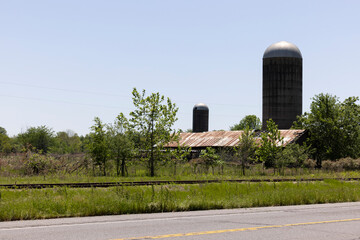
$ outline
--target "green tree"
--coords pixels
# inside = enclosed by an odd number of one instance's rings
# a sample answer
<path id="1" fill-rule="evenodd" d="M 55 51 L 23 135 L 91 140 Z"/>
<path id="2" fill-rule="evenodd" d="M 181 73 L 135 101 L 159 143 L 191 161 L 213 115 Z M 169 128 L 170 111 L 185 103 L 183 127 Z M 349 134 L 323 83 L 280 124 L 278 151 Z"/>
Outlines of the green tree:
<path id="1" fill-rule="evenodd" d="M 1 127 L 0 128 L 0 134 L 5 135 L 7 135 L 7 132 L 5 128 Z"/>
<path id="2" fill-rule="evenodd" d="M 128 128 L 129 126 L 128 120 L 126 118 L 121 112 L 115 120 L 114 124 L 109 124 L 107 132 L 110 151 L 110 155 L 115 161 L 117 177 L 121 174 L 121 176 L 126 176 L 126 162 L 132 157 L 134 149 L 134 144 L 130 137 Z"/>
<path id="3" fill-rule="evenodd" d="M 80 152 L 85 152 L 83 153 L 89 152 L 88 145 L 89 147 L 90 139 L 90 134 L 86 134 L 85 136 L 81 135 L 82 136 L 79 136 L 81 144 L 80 147 Z"/>
<path id="4" fill-rule="evenodd" d="M 278 153 L 281 152 L 283 139 L 281 136 L 277 126 L 274 121 L 271 119 L 267 121 L 267 127 L 266 131 L 261 134 L 260 146 L 257 150 L 257 154 L 260 161 L 263 162 L 265 167 L 267 168 L 274 167 L 274 173 L 277 165 L 277 162 L 276 164 Z"/>
<path id="5" fill-rule="evenodd" d="M 248 115 L 241 119 L 241 120 L 238 124 L 234 124 L 236 125 L 230 127 L 231 132 L 232 131 L 239 130 L 244 130 L 247 128 L 249 128 L 251 130 L 260 130 L 261 128 L 261 122 L 259 118 L 255 115 Z"/>
<path id="6" fill-rule="evenodd" d="M 357 104 L 359 97 L 349 97 L 342 102 L 340 106 L 340 119 L 341 139 L 339 140 L 343 140 L 341 143 L 340 153 L 337 159 L 347 157 L 356 158 L 360 157 L 360 105 Z"/>
<path id="7" fill-rule="evenodd" d="M 51 152 L 55 153 L 64 154 L 71 154 L 78 153 L 82 152 L 81 147 L 82 143 L 80 138 L 77 134 L 70 130 L 65 131 L 57 132 L 55 139 L 55 143 L 51 150 Z"/>
<path id="8" fill-rule="evenodd" d="M 34 150 L 41 153 L 47 153 L 51 148 L 54 144 L 54 134 L 53 130 L 45 126 L 41 126 L 37 127 L 32 127 L 28 128 L 26 132 L 22 133 L 17 136 L 18 141 L 20 142 L 25 149 L 29 149 Z"/>
<path id="9" fill-rule="evenodd" d="M 177 144 L 177 148 L 173 149 L 170 153 L 171 153 L 170 160 L 173 164 L 174 168 L 173 175 L 175 176 L 177 173 L 177 166 L 179 163 L 183 163 L 187 161 L 191 153 L 191 147 L 188 147 L 179 143 L 179 139 L 176 140 Z"/>
<path id="10" fill-rule="evenodd" d="M 12 151 L 12 147 L 11 138 L 8 137 L 7 134 L 6 130 L 4 128 L 0 127 L 0 152 L 3 153 L 7 154 L 11 152 Z"/>
<path id="11" fill-rule="evenodd" d="M 98 117 L 94 117 L 94 124 L 91 128 L 90 139 L 88 147 L 91 155 L 95 164 L 95 165 L 99 166 L 100 170 L 102 170 L 104 176 L 106 176 L 106 167 L 107 161 L 109 157 L 109 151 L 108 144 L 106 136 L 105 126 L 102 122 Z"/>
<path id="12" fill-rule="evenodd" d="M 310 113 L 305 113 L 294 123 L 294 127 L 306 129 L 309 131 L 309 137 L 307 140 L 307 144 L 313 148 L 313 156 L 317 162 L 317 167 L 320 168 L 322 164 L 322 160 L 329 159 L 333 160 L 348 157 L 356 158 L 360 156 L 360 107 L 356 103 L 359 99 L 356 97 L 349 97 L 342 102 L 335 96 L 328 94 L 319 94 L 314 97 L 310 107 Z"/>
<path id="13" fill-rule="evenodd" d="M 236 154 L 241 165 L 242 170 L 242 174 L 245 175 L 245 169 L 249 162 L 254 159 L 255 155 L 256 147 L 257 147 L 256 140 L 254 136 L 253 130 L 251 130 L 248 126 L 244 131 L 239 138 L 239 142 L 238 146 L 235 147 Z"/>
<path id="14" fill-rule="evenodd" d="M 162 152 L 164 144 L 175 140 L 177 136 L 172 128 L 173 125 L 177 119 L 176 114 L 178 109 L 174 103 L 168 98 L 165 104 L 164 102 L 166 98 L 158 93 L 153 93 L 149 96 L 145 96 L 145 90 L 140 93 L 134 88 L 132 93 L 133 97 L 133 103 L 136 109 L 130 113 L 130 127 L 135 131 L 139 133 L 139 144 L 138 146 L 141 151 L 141 157 L 148 161 L 148 165 L 150 176 L 155 176 L 155 167 L 156 161 L 162 158 Z"/>
<path id="15" fill-rule="evenodd" d="M 216 154 L 216 152 L 214 148 L 208 147 L 207 146 L 206 150 L 201 150 L 201 152 L 199 158 L 202 159 L 205 165 L 207 172 L 210 167 L 212 168 L 212 171 L 214 175 L 214 167 L 217 165 L 220 158 L 218 154 Z"/>
<path id="16" fill-rule="evenodd" d="M 304 162 L 308 157 L 308 153 L 309 149 L 305 146 L 302 146 L 298 144 L 293 143 L 288 145 L 282 150 L 282 151 L 278 153 L 277 160 L 278 158 L 277 165 L 278 168 L 283 170 L 284 167 L 294 168 L 298 168 L 303 166 Z"/>

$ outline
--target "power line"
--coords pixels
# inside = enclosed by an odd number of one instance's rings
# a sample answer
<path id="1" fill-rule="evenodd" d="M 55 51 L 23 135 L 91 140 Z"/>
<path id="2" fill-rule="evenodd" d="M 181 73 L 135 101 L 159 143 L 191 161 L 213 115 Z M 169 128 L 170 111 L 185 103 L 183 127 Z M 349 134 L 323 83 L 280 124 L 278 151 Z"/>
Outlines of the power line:
<path id="1" fill-rule="evenodd" d="M 66 92 L 83 93 L 93 95 L 102 95 L 107 96 L 126 97 L 130 97 L 127 95 L 128 96 L 117 94 L 112 94 L 100 92 L 92 91 L 75 90 L 71 89 L 61 88 L 48 87 L 36 85 L 27 84 L 21 83 L 17 83 L 7 82 L 1 81 L 0 84 L 12 85 L 17 86 L 22 86 L 27 87 L 44 89 L 60 91 Z"/>
<path id="2" fill-rule="evenodd" d="M 93 95 L 113 96 L 114 97 L 124 97 L 128 98 L 129 96 L 130 95 L 120 94 L 113 94 L 101 92 L 93 91 L 76 90 L 63 88 L 46 87 L 46 86 L 33 85 L 24 83 L 20 83 L 10 82 L 0 81 L 0 84 L 10 85 L 27 87 L 34 88 L 44 89 L 60 91 L 66 92 L 81 93 Z M 258 107 L 258 105 L 248 104 L 240 104 L 228 103 L 224 103 L 206 102 L 206 104 L 224 106 L 248 107 Z M 183 103 L 189 103 L 194 104 L 200 102 L 198 101 L 179 100 L 178 102 Z"/>
<path id="3" fill-rule="evenodd" d="M 17 96 L 2 94 L 0 94 L 0 97 L 16 98 L 17 99 L 31 100 L 43 102 L 51 102 L 69 104 L 74 105 L 87 106 L 92 107 L 111 108 L 120 109 L 133 110 L 131 109 L 126 107 L 125 109 L 123 106 L 115 106 L 95 104 L 82 103 L 69 101 L 58 100 L 39 98 L 29 97 Z M 231 117 L 242 117 L 242 115 L 236 115 L 230 114 L 232 115 L 222 114 L 211 114 L 212 116 Z M 192 113 L 190 112 L 180 111 L 179 114 L 184 115 L 192 115 Z"/>
<path id="4" fill-rule="evenodd" d="M 51 102 L 61 103 L 70 104 L 74 105 L 72 104 L 87 106 L 98 107 L 115 108 L 120 108 L 120 106 L 111 106 L 107 105 L 91 104 L 75 102 L 59 100 L 48 99 L 38 98 L 28 97 L 14 96 L 10 95 L 0 94 L 1 97 L 17 98 L 18 99 L 32 100 L 44 102 L 44 101 Z"/>

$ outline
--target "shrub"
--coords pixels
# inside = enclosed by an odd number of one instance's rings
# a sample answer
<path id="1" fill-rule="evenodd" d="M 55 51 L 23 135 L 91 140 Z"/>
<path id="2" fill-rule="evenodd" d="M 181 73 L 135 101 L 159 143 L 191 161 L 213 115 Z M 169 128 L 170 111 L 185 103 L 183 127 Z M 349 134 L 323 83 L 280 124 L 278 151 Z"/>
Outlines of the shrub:
<path id="1" fill-rule="evenodd" d="M 343 168 L 341 169 L 348 170 L 360 170 L 360 159 L 344 158 L 339 160 L 338 161 L 339 165 Z"/>
<path id="2" fill-rule="evenodd" d="M 53 159 L 52 158 L 47 156 L 48 155 L 37 154 L 39 153 L 32 153 L 29 158 L 27 158 L 25 163 L 24 166 L 24 172 L 30 175 L 35 175 L 44 174 L 51 171 L 53 169 L 54 165 L 55 164 L 51 164 L 51 163 Z"/>
<path id="3" fill-rule="evenodd" d="M 303 166 L 306 168 L 313 169 L 316 167 L 316 161 L 312 159 L 308 159 L 304 160 Z"/>
<path id="4" fill-rule="evenodd" d="M 322 169 L 330 171 L 337 171 L 348 170 L 346 171 L 355 170 L 360 170 L 360 159 L 344 158 L 334 161 L 329 160 L 323 161 L 322 165 Z"/>

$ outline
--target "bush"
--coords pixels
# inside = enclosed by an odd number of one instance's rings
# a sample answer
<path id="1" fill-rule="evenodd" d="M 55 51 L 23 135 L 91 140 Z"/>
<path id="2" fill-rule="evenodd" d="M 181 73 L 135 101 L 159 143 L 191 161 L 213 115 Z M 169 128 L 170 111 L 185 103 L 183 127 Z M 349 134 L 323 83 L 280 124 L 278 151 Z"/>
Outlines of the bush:
<path id="1" fill-rule="evenodd" d="M 342 169 L 347 170 L 360 170 L 360 159 L 344 158 L 338 161 L 340 166 L 342 166 Z"/>
<path id="2" fill-rule="evenodd" d="M 56 174 L 60 176 L 63 176 L 67 174 L 88 174 L 92 171 L 91 167 L 91 161 L 87 158 L 86 154 L 41 154 L 29 151 L 22 153 L 14 153 L 4 156 L 0 156 L 0 177 L 7 176 L 14 176 L 12 177 L 21 176 L 48 175 L 52 175 Z"/>
<path id="3" fill-rule="evenodd" d="M 343 158 L 336 161 L 327 160 L 322 162 L 322 169 L 324 170 L 333 171 L 337 171 L 348 170 L 346 171 L 355 170 L 360 170 L 360 159 L 344 158 Z"/>
<path id="4" fill-rule="evenodd" d="M 47 153 L 54 144 L 54 134 L 53 130 L 45 126 L 40 126 L 38 127 L 32 127 L 28 129 L 25 133 L 22 133 L 18 135 L 17 140 L 22 144 L 24 149 L 29 149 L 34 150 L 40 153 Z"/>
<path id="5" fill-rule="evenodd" d="M 26 174 L 33 175 L 45 174 L 54 171 L 55 169 L 54 159 L 51 157 L 46 155 L 35 153 L 30 153 L 30 155 L 26 160 L 25 164 L 24 165 L 24 171 Z"/>
<path id="6" fill-rule="evenodd" d="M 305 160 L 304 161 L 303 166 L 306 168 L 310 169 L 314 169 L 316 166 L 316 161 L 312 159 L 307 159 Z"/>

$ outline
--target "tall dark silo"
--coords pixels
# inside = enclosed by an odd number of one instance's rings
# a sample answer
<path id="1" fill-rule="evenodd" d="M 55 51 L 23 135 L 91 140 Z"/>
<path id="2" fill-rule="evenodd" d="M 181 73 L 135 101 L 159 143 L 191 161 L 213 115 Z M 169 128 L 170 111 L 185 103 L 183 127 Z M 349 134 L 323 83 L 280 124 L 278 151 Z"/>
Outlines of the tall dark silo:
<path id="1" fill-rule="evenodd" d="M 291 43 L 284 41 L 282 41 L 271 45 L 265 50 L 263 57 L 263 127 L 265 129 L 267 120 L 272 119 L 277 124 L 279 129 L 288 129 L 291 127 L 297 116 L 302 114 L 302 55 L 298 47 Z"/>
<path id="2" fill-rule="evenodd" d="M 208 106 L 202 103 L 198 103 L 200 104 L 196 104 L 193 108 L 193 124 L 192 131 L 195 132 L 206 132 L 208 131 L 209 115 L 209 110 Z"/>

